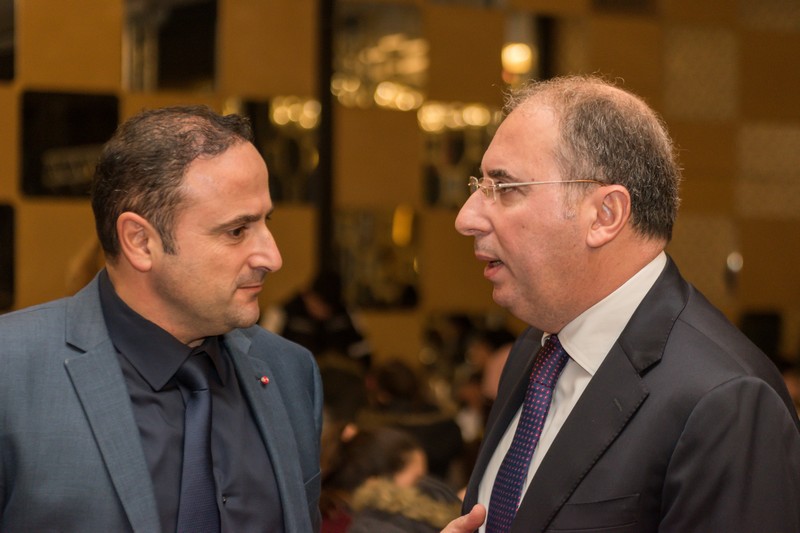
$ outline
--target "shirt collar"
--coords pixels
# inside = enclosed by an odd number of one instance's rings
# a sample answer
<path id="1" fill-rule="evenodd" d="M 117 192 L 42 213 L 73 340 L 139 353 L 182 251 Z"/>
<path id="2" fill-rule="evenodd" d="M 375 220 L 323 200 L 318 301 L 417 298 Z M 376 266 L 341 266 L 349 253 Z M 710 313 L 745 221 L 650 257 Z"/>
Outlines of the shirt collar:
<path id="1" fill-rule="evenodd" d="M 207 337 L 200 346 L 194 348 L 184 344 L 162 328 L 138 314 L 125 303 L 117 294 L 105 269 L 99 274 L 99 290 L 104 319 L 114 346 L 130 363 L 154 390 L 162 390 L 189 355 L 201 349 L 209 354 L 224 384 L 226 378 L 221 361 L 221 348 L 218 336 Z"/>
<path id="2" fill-rule="evenodd" d="M 595 373 L 624 329 L 633 314 L 662 272 L 667 262 L 666 254 L 662 251 L 658 256 L 612 293 L 567 324 L 558 334 L 560 342 L 572 359 L 591 375 Z M 544 335 L 542 342 L 549 336 Z"/>

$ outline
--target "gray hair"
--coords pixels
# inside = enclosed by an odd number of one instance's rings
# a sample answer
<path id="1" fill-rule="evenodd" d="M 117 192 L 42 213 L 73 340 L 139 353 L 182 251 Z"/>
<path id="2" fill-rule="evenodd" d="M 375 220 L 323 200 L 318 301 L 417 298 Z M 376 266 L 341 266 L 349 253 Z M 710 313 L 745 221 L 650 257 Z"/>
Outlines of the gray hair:
<path id="1" fill-rule="evenodd" d="M 680 202 L 679 193 L 681 170 L 673 143 L 661 118 L 639 97 L 596 76 L 568 76 L 542 81 L 534 81 L 507 94 L 505 109 L 507 113 L 524 106 L 544 105 L 553 110 L 560 128 L 560 142 L 555 155 L 564 179 L 586 179 L 624 186 L 631 194 L 632 226 L 637 233 L 647 237 L 670 239 Z"/>

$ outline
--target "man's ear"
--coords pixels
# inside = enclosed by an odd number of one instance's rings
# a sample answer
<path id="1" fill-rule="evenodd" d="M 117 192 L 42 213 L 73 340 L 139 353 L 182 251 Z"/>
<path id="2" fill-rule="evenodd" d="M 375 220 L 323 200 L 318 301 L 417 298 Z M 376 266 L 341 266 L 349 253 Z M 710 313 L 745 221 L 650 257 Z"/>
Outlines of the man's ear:
<path id="1" fill-rule="evenodd" d="M 117 218 L 116 229 L 120 243 L 121 253 L 134 269 L 141 272 L 149 271 L 152 266 L 153 252 L 160 249 L 161 242 L 157 230 L 144 218 L 136 213 L 125 211 Z"/>
<path id="2" fill-rule="evenodd" d="M 620 185 L 601 186 L 592 196 L 594 207 L 595 218 L 589 230 L 587 237 L 587 244 L 594 248 L 600 247 L 615 239 L 627 224 L 631 215 L 631 204 L 630 195 L 627 189 Z"/>

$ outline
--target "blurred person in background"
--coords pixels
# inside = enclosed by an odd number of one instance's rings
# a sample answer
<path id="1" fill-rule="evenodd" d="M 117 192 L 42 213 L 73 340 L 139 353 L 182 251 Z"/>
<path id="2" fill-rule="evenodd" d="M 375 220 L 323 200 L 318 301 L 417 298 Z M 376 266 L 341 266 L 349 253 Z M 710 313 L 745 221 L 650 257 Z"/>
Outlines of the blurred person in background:
<path id="1" fill-rule="evenodd" d="M 321 270 L 308 287 L 294 295 L 284 305 L 267 307 L 259 322 L 263 327 L 305 347 L 316 355 L 331 351 L 340 353 L 359 363 L 365 369 L 369 368 L 372 356 L 370 345 L 346 305 L 343 297 L 341 276 L 333 270 Z"/>
<path id="2" fill-rule="evenodd" d="M 369 408 L 361 411 L 358 424 L 363 428 L 392 427 L 404 430 L 414 436 L 426 453 L 429 473 L 433 476 L 445 481 L 449 480 L 450 470 L 456 463 L 463 449 L 463 441 L 460 429 L 455 420 L 455 412 L 451 412 L 429 400 L 425 385 L 415 370 L 402 360 L 394 359 L 376 366 L 368 377 Z"/>
<path id="3" fill-rule="evenodd" d="M 323 533 L 341 533 L 350 530 L 353 520 L 353 498 L 356 491 L 371 479 L 380 479 L 397 486 L 411 487 L 427 472 L 427 461 L 424 451 L 418 442 L 408 432 L 388 427 L 379 427 L 371 429 L 358 428 L 356 432 L 341 439 L 336 448 L 336 453 L 331 455 L 326 462 L 323 484 Z"/>

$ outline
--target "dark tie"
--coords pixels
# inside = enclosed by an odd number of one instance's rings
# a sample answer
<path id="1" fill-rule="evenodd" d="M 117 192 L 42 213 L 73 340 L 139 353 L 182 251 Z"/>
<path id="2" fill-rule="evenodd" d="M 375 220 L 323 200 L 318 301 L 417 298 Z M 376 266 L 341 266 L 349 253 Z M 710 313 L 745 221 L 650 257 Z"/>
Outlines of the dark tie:
<path id="1" fill-rule="evenodd" d="M 547 414 L 556 382 L 569 357 L 561 345 L 556 335 L 551 335 L 537 354 L 531 374 L 523 405 L 522 413 L 510 447 L 502 462 L 493 487 L 489 506 L 486 533 L 504 533 L 509 530 L 516 514 L 521 498 L 522 490 L 528 471 L 533 452 L 538 442 Z"/>
<path id="2" fill-rule="evenodd" d="M 210 357 L 204 352 L 189 356 L 177 372 L 176 376 L 179 382 L 191 391 L 186 403 L 185 415 L 183 463 L 177 529 L 177 533 L 220 532 L 220 521 L 216 498 L 216 492 L 212 469 L 210 438 L 211 418 L 211 395 L 208 383 L 208 377 L 214 370 Z"/>

